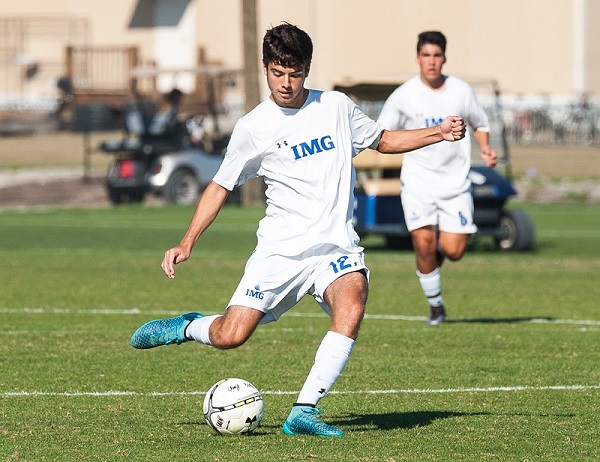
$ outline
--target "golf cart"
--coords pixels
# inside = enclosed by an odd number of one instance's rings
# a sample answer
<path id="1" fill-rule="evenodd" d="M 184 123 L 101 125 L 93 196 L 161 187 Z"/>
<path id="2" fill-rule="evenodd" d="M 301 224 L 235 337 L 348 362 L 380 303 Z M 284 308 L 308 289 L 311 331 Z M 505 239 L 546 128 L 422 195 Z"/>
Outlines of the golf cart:
<path id="1" fill-rule="evenodd" d="M 196 203 L 201 193 L 210 182 L 220 166 L 228 139 L 225 135 L 211 143 L 210 150 L 205 146 L 190 141 L 189 130 L 201 130 L 201 121 L 190 119 L 185 123 L 177 123 L 176 128 L 166 135 L 153 135 L 147 132 L 147 121 L 142 128 L 132 128 L 128 121 L 132 113 L 139 112 L 139 103 L 135 109 L 129 108 L 125 111 L 126 135 L 123 139 L 104 141 L 100 147 L 101 151 L 116 156 L 109 168 L 106 179 L 106 186 L 109 199 L 114 204 L 142 202 L 146 194 L 151 193 L 164 198 L 167 203 L 190 204 Z M 146 114 L 152 114 L 154 109 L 146 105 L 142 119 L 147 120 Z"/>
<path id="2" fill-rule="evenodd" d="M 162 98 L 163 109 L 159 112 L 159 104 L 155 98 L 142 97 L 133 91 L 132 100 L 123 109 L 124 135 L 122 139 L 102 142 L 100 150 L 115 157 L 109 168 L 106 180 L 106 187 L 111 203 L 141 202 L 148 193 L 163 197 L 167 202 L 181 204 L 194 204 L 220 167 L 229 139 L 229 132 L 221 130 L 220 118 L 229 115 L 224 108 L 224 94 L 226 90 L 236 91 L 235 78 L 240 71 L 215 65 L 202 65 L 197 67 L 180 69 L 136 68 L 131 71 L 131 76 L 140 86 L 145 78 L 155 86 L 157 78 L 164 76 L 173 80 L 173 90 Z M 176 78 L 194 78 L 195 90 L 185 96 L 177 89 Z M 170 96 L 178 98 L 167 113 L 164 107 Z M 179 98 L 183 98 L 181 105 L 189 107 L 182 112 L 189 115 L 180 120 Z M 229 200 L 236 200 L 236 194 L 230 196 Z M 163 129 L 156 130 L 157 125 Z"/>
<path id="3" fill-rule="evenodd" d="M 477 236 L 491 236 L 497 248 L 506 251 L 520 251 L 529 250 L 533 247 L 535 233 L 533 221 L 525 211 L 513 208 L 506 209 L 507 201 L 518 194 L 512 184 L 507 144 L 505 138 L 497 84 L 492 81 L 470 82 L 476 91 L 486 89 L 491 92 L 486 109 L 491 124 L 490 143 L 495 147 L 500 159 L 499 165 L 493 170 L 482 165 L 472 164 L 469 174 L 472 184 L 472 192 L 474 203 L 474 221 L 478 228 Z M 399 177 L 402 166 L 402 155 L 384 155 L 372 150 L 365 150 L 354 159 L 357 176 L 355 195 L 354 226 L 358 234 L 362 237 L 371 234 L 383 235 L 388 246 L 392 248 L 411 248 L 411 238 L 405 222 L 400 198 L 401 186 Z M 399 84 L 395 83 L 360 83 L 353 82 L 335 86 L 335 90 L 344 92 L 356 102 L 373 118 L 377 117 L 386 99 Z M 473 154 L 474 163 L 481 158 L 477 154 Z"/>

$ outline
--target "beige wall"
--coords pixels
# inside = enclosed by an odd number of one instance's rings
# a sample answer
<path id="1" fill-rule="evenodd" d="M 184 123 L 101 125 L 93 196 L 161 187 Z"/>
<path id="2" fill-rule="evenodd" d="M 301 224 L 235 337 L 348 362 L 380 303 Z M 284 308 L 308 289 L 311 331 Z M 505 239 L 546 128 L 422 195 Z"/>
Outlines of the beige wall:
<path id="1" fill-rule="evenodd" d="M 585 29 L 586 35 L 584 38 L 584 43 L 585 49 L 584 53 L 587 66 L 585 74 L 585 89 L 593 93 L 596 97 L 600 97 L 600 5 L 600 1 L 594 0 L 587 0 L 587 5 L 588 9 L 585 14 Z"/>
<path id="2" fill-rule="evenodd" d="M 346 76 L 384 79 L 416 72 L 415 53 L 416 35 L 423 30 L 434 29 L 443 31 L 448 39 L 446 72 L 467 76 L 496 78 L 505 92 L 528 93 L 569 94 L 576 91 L 573 80 L 573 0 L 539 1 L 507 0 L 466 0 L 456 4 L 441 0 L 429 0 L 417 2 L 405 0 L 372 0 L 367 2 L 356 0 L 318 2 L 311 0 L 295 2 L 306 7 L 291 11 L 286 17 L 278 0 L 262 0 L 260 14 L 263 29 L 270 23 L 289 18 L 311 33 L 316 43 L 315 74 L 319 86 L 326 87 Z M 598 33 L 591 28 L 588 43 L 598 46 Z M 600 12 L 595 11 L 596 24 L 600 22 Z M 318 15 L 312 8 L 318 4 Z M 600 85 L 593 90 L 600 94 Z M 591 24 L 594 20 L 588 15 L 587 19 Z"/>
<path id="3" fill-rule="evenodd" d="M 448 39 L 446 71 L 465 77 L 483 77 L 497 79 L 504 93 L 525 94 L 573 95 L 583 90 L 600 96 L 600 20 L 600 0 L 464 0 L 456 4 L 445 0 L 295 0 L 257 0 L 259 44 L 266 29 L 285 20 L 296 24 L 309 32 L 315 43 L 315 53 L 309 85 L 326 89 L 346 78 L 392 80 L 416 73 L 415 46 L 417 34 L 426 29 L 442 30 Z M 169 58 L 169 54 L 185 53 L 191 59 L 189 47 L 182 46 L 184 39 L 206 48 L 209 58 L 222 61 L 225 65 L 242 67 L 241 0 L 191 0 L 181 24 L 182 31 L 141 29 L 129 29 L 129 24 L 138 0 L 1 0 L 0 16 L 62 15 L 88 19 L 90 43 L 97 45 L 138 45 L 145 60 L 180 62 Z M 172 45 L 160 47 L 160 41 L 169 40 Z"/>

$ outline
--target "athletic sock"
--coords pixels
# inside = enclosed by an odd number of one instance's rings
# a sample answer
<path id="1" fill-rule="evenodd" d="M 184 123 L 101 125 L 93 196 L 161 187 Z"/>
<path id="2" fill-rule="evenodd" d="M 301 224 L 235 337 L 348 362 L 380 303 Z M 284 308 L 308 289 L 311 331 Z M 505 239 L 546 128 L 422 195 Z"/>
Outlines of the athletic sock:
<path id="1" fill-rule="evenodd" d="M 312 405 L 316 406 L 320 399 L 324 397 L 340 375 L 348 360 L 353 348 L 354 340 L 343 335 L 328 330 L 315 355 L 315 361 L 303 386 L 296 402 L 305 405 Z"/>
<path id="2" fill-rule="evenodd" d="M 206 345 L 211 345 L 209 334 L 209 329 L 212 324 L 215 320 L 222 315 L 213 315 L 211 316 L 205 316 L 194 320 L 189 323 L 185 331 L 185 336 L 198 342 L 202 343 Z"/>
<path id="3" fill-rule="evenodd" d="M 437 268 L 429 274 L 423 274 L 418 271 L 416 272 L 423 291 L 431 307 L 439 307 L 443 305 L 443 301 L 441 285 L 441 273 L 439 268 Z"/>

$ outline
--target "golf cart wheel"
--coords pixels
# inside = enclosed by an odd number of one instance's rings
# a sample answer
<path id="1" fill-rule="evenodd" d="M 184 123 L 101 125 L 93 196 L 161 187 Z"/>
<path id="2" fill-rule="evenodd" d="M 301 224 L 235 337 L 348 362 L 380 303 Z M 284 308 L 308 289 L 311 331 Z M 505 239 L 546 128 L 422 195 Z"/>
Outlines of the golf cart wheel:
<path id="1" fill-rule="evenodd" d="M 108 195 L 109 199 L 112 204 L 117 205 L 129 203 L 139 203 L 143 201 L 144 197 L 144 192 L 136 191 L 125 191 L 120 189 L 110 188 L 108 190 Z"/>
<path id="2" fill-rule="evenodd" d="M 196 176 L 189 170 L 180 169 L 174 172 L 169 179 L 165 187 L 164 193 L 164 197 L 167 202 L 185 205 L 193 204 L 198 201 L 200 194 L 200 183 Z"/>
<path id="3" fill-rule="evenodd" d="M 535 231 L 533 222 L 529 215 L 523 210 L 516 209 L 503 212 L 499 224 L 501 232 L 501 236 L 496 238 L 496 244 L 499 249 L 506 251 L 523 251 L 532 249 L 534 242 Z"/>
<path id="4" fill-rule="evenodd" d="M 413 247 L 412 240 L 411 236 L 385 235 L 386 245 L 390 248 L 396 250 L 411 250 Z"/>

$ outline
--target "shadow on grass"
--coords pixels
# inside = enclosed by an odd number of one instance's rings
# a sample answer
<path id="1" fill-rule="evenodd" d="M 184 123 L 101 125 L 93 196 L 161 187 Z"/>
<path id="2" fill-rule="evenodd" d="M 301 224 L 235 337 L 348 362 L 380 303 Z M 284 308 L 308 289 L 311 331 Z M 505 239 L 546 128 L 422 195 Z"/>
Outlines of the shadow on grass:
<path id="1" fill-rule="evenodd" d="M 413 412 L 373 414 L 361 415 L 351 415 L 346 419 L 341 419 L 334 425 L 347 426 L 355 426 L 365 430 L 373 429 L 380 430 L 408 429 L 425 426 L 429 425 L 435 421 L 441 419 L 447 419 L 457 417 L 491 415 L 490 413 L 482 412 L 475 412 L 471 413 L 467 412 L 437 411 L 417 411 Z"/>
<path id="2" fill-rule="evenodd" d="M 358 430 L 368 431 L 369 430 L 382 430 L 407 429 L 429 425 L 436 420 L 467 416 L 473 416 L 490 415 L 490 413 L 475 412 L 471 413 L 465 412 L 439 411 L 414 411 L 416 412 L 394 413 L 370 414 L 362 415 L 350 414 L 346 417 L 342 417 L 333 422 L 328 423 L 345 428 L 354 426 Z M 263 423 L 254 431 L 247 436 L 255 436 L 277 430 L 281 430 L 281 425 L 272 425 Z M 215 434 L 204 421 L 190 421 L 178 423 L 181 425 L 204 426 L 209 434 Z"/>
<path id="3" fill-rule="evenodd" d="M 334 421 L 328 422 L 334 425 L 339 426 L 346 430 L 353 426 L 355 431 L 372 431 L 403 429 L 409 429 L 427 426 L 440 419 L 449 419 L 459 417 L 469 417 L 498 415 L 517 416 L 529 416 L 536 415 L 541 416 L 574 417 L 575 414 L 566 413 L 556 414 L 531 414 L 523 413 L 509 414 L 484 412 L 427 411 L 400 412 L 388 413 L 359 415 L 355 414 L 350 414 L 346 417 L 339 418 Z M 243 435 L 247 437 L 263 436 L 277 432 L 281 433 L 281 424 L 266 424 L 262 423 L 258 428 L 249 434 Z M 181 422 L 179 425 L 205 426 L 208 434 L 213 436 L 222 437 L 212 431 L 204 421 L 191 421 L 189 422 Z"/>
<path id="4" fill-rule="evenodd" d="M 497 318 L 452 318 L 446 319 L 444 323 L 448 324 L 455 323 L 455 324 L 462 323 L 500 324 L 524 323 L 539 322 L 552 322 L 556 320 L 556 318 L 548 317 L 519 317 Z"/>

